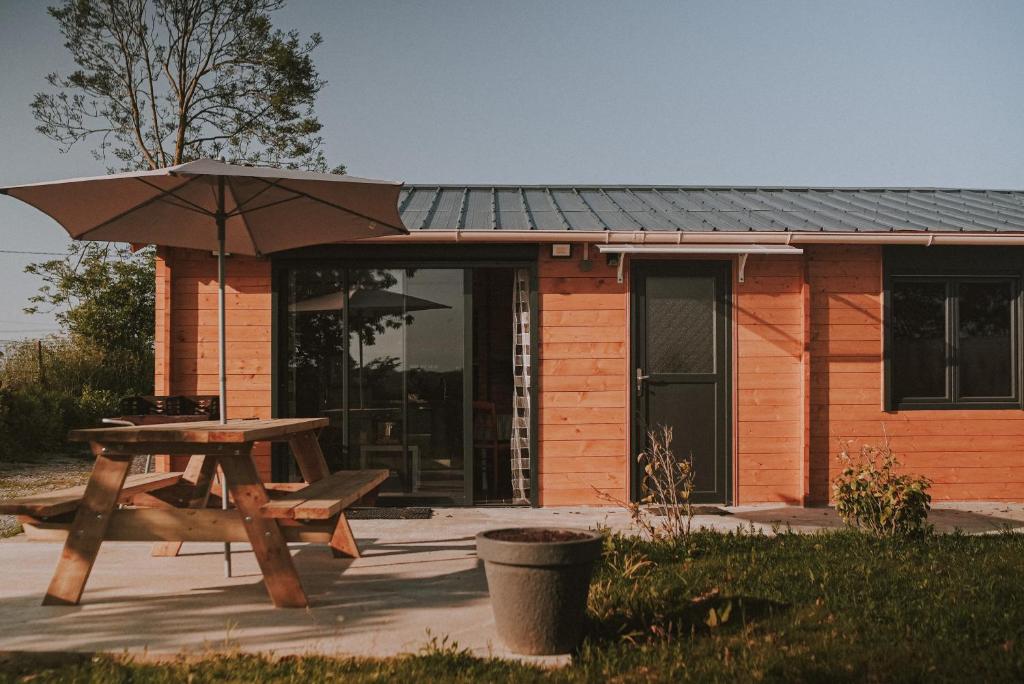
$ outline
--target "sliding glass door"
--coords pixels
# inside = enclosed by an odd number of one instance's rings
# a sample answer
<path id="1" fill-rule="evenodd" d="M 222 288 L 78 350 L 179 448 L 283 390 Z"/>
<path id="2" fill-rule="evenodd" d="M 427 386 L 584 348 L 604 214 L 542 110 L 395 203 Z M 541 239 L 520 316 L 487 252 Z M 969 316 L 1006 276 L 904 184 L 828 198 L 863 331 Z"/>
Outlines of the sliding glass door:
<path id="1" fill-rule="evenodd" d="M 466 460 L 467 388 L 467 330 L 471 313 L 467 305 L 471 273 L 468 269 L 294 269 L 289 271 L 287 330 L 287 392 L 290 416 L 328 416 L 331 425 L 321 438 L 331 469 L 386 468 L 392 473 L 381 492 L 386 495 L 465 503 L 471 498 L 469 465 Z"/>
<path id="2" fill-rule="evenodd" d="M 529 501 L 531 485 L 530 452 L 532 423 L 530 404 L 529 270 L 504 265 L 386 265 L 369 268 L 355 261 L 328 263 L 295 260 L 276 268 L 278 347 L 276 415 L 287 417 L 327 417 L 330 422 L 319 438 L 331 470 L 385 468 L 391 475 L 382 488 L 382 503 L 408 505 L 514 504 Z M 291 471 L 274 470 L 276 479 L 297 478 L 290 457 L 275 461 Z"/>

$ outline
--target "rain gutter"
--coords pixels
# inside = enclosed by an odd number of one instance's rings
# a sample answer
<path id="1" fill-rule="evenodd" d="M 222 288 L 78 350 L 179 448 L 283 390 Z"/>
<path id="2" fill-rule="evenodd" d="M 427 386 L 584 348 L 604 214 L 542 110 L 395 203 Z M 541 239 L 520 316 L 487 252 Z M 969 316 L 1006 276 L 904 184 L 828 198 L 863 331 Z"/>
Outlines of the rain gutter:
<path id="1" fill-rule="evenodd" d="M 470 244 L 561 243 L 570 242 L 600 244 L 674 245 L 689 244 L 795 245 L 806 244 L 909 245 L 1024 245 L 1024 233 L 957 233 L 889 232 L 885 233 L 793 232 L 694 232 L 670 231 L 660 232 L 638 231 L 522 231 L 488 230 L 474 231 L 420 230 L 409 234 L 360 239 L 359 243 L 440 243 L 444 244 L 463 243 Z"/>

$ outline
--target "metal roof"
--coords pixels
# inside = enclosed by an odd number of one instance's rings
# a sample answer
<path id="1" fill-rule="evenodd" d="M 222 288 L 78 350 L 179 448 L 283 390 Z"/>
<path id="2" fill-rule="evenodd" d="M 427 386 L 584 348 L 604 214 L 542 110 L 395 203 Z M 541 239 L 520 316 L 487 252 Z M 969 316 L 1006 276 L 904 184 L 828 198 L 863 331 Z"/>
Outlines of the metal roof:
<path id="1" fill-rule="evenodd" d="M 814 232 L 978 232 L 1011 233 L 1024 232 L 1024 191 L 926 188 L 848 188 L 590 185 L 530 185 L 508 186 L 468 185 L 417 185 L 404 186 L 398 203 L 402 218 L 409 230 L 522 231 L 551 231 Z"/>

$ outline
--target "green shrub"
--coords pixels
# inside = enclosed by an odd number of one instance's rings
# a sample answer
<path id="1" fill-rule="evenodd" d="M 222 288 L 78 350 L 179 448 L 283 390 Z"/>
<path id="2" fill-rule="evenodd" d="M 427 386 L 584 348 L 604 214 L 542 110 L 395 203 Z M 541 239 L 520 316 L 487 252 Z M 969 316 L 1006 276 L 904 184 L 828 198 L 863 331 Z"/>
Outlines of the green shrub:
<path id="1" fill-rule="evenodd" d="M 87 385 L 83 389 L 77 403 L 78 414 L 76 418 L 83 424 L 96 422 L 102 418 L 118 414 L 118 406 L 120 395 L 108 389 L 97 389 Z"/>
<path id="2" fill-rule="evenodd" d="M 80 450 L 80 445 L 67 445 L 63 439 L 69 429 L 95 426 L 103 416 L 116 415 L 118 399 L 124 396 L 150 393 L 152 386 L 152 355 L 138 356 L 130 352 L 104 350 L 81 337 L 49 338 L 41 342 L 30 340 L 7 345 L 0 354 L 0 460 L 19 460 L 41 454 Z"/>
<path id="3" fill-rule="evenodd" d="M 70 396 L 78 397 L 88 388 L 109 391 L 119 396 L 150 393 L 152 387 L 153 359 L 152 353 L 140 356 L 125 350 L 105 350 L 85 338 L 72 336 L 50 338 L 42 341 L 28 340 L 7 345 L 0 352 L 0 387 L 15 389 L 38 384 Z"/>
<path id="4" fill-rule="evenodd" d="M 0 460 L 19 460 L 27 456 L 60 450 L 63 440 L 68 409 L 72 408 L 72 403 L 58 392 L 37 385 L 12 389 L 0 388 Z"/>
<path id="5" fill-rule="evenodd" d="M 931 496 L 927 493 L 932 483 L 927 477 L 896 473 L 900 465 L 886 438 L 881 445 L 863 444 L 857 453 L 851 453 L 850 442 L 843 442 L 838 457 L 843 469 L 833 482 L 833 496 L 837 513 L 851 527 L 884 536 L 918 534 L 927 531 L 927 518 L 931 504 Z"/>

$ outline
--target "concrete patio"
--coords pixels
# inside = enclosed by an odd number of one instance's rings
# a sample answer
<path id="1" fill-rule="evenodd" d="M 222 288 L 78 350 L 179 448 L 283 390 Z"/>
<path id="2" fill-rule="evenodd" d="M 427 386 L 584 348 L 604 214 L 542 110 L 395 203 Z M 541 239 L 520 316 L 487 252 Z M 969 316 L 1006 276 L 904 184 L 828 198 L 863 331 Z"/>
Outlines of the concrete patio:
<path id="1" fill-rule="evenodd" d="M 0 542 L 0 563 L 4 579 L 0 591 L 0 612 L 9 617 L 0 624 L 0 651 L 113 651 L 157 656 L 211 650 L 259 651 L 277 654 L 314 653 L 329 655 L 385 656 L 419 651 L 432 637 L 445 637 L 480 655 L 508 655 L 497 641 L 483 573 L 474 555 L 474 535 L 483 529 L 519 525 L 604 526 L 626 531 L 630 522 L 621 510 L 600 508 L 560 509 L 479 508 L 475 509 L 436 509 L 431 520 L 356 520 L 351 523 L 366 555 L 358 561 L 334 560 L 325 547 L 294 545 L 293 554 L 312 606 L 305 610 L 272 609 L 254 559 L 245 545 L 235 545 L 235 577 L 224 579 L 220 544 L 187 544 L 180 558 L 150 558 L 148 543 L 104 543 L 80 607 L 44 607 L 39 605 L 60 550 L 60 544 L 28 542 L 23 535 Z M 740 529 L 814 531 L 839 524 L 830 508 L 731 507 L 721 515 L 698 515 L 694 524 L 722 530 Z M 1024 504 L 940 504 L 930 516 L 939 531 L 983 533 L 1024 526 Z"/>

